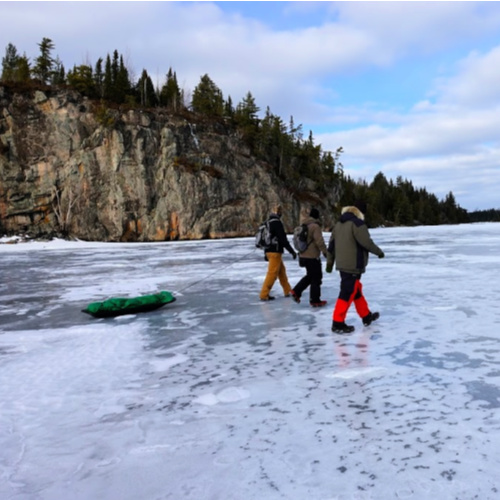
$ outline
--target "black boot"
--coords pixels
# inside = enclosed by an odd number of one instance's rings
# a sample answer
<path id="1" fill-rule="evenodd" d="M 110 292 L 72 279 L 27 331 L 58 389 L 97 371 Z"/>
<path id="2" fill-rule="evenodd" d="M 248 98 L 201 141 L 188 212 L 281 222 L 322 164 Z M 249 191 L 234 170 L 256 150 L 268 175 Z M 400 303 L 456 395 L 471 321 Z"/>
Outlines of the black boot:
<path id="1" fill-rule="evenodd" d="M 362 323 L 363 321 L 364 326 L 368 326 L 374 321 L 378 319 L 380 315 L 378 312 L 370 312 L 369 314 L 362 318 Z"/>
<path id="2" fill-rule="evenodd" d="M 354 326 L 348 325 L 344 322 L 339 322 L 333 321 L 332 326 L 332 332 L 337 333 L 343 334 L 344 333 L 350 333 L 354 331 L 355 330 Z"/>

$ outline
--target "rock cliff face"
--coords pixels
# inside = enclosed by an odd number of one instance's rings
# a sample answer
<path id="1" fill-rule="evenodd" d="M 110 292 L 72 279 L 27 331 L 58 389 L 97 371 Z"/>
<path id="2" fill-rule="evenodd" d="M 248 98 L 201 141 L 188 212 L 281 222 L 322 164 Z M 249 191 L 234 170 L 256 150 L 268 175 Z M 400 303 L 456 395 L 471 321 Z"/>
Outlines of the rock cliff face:
<path id="1" fill-rule="evenodd" d="M 51 236 L 56 234 L 97 241 L 154 241 L 251 236 L 276 202 L 284 206 L 284 223 L 289 233 L 299 221 L 300 215 L 313 204 L 322 210 L 326 228 L 331 223 L 335 199 L 318 199 L 313 191 L 293 196 L 267 165 L 256 161 L 235 132 L 222 124 L 210 122 L 190 123 L 187 119 L 155 111 L 133 110 L 123 112 L 102 107 L 71 90 L 16 92 L 0 86 L 0 234 L 28 234 L 35 237 Z"/>

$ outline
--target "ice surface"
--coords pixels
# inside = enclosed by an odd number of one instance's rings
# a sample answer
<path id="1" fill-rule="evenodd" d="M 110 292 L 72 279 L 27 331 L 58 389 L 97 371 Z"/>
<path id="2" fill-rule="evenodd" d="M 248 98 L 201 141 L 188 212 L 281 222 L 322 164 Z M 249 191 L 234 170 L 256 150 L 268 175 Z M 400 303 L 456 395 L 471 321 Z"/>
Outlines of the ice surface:
<path id="1" fill-rule="evenodd" d="M 362 284 L 371 309 L 382 313 L 378 322 L 364 328 L 352 307 L 347 319 L 357 330 L 347 337 L 330 333 L 331 315 L 339 285 L 338 273 L 324 274 L 322 298 L 330 302 L 320 310 L 284 297 L 278 283 L 273 290 L 277 300 L 263 303 L 257 299 L 267 266 L 260 251 L 253 248 L 253 238 L 153 244 L 114 244 L 71 242 L 0 244 L 0 499 L 5 500 L 205 500 L 496 499 L 500 498 L 500 311 L 499 307 L 500 224 L 372 229 L 372 238 L 386 252 L 386 259 L 372 258 Z M 80 312 L 88 303 L 115 296 L 133 296 L 171 290 L 178 300 L 154 312 L 98 320 Z M 292 286 L 301 278 L 303 270 L 286 254 L 285 261 Z"/>

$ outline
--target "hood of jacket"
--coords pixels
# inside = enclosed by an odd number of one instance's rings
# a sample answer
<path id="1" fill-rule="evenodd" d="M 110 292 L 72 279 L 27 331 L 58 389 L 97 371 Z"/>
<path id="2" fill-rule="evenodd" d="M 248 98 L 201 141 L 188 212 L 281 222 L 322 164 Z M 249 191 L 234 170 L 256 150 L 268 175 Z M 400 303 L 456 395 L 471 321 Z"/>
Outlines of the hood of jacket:
<path id="1" fill-rule="evenodd" d="M 316 219 L 312 217 L 308 217 L 303 220 L 302 224 L 316 224 L 321 227 L 321 223 L 319 219 Z"/>
<path id="2" fill-rule="evenodd" d="M 365 216 L 364 215 L 357 207 L 353 206 L 345 206 L 347 207 L 343 207 L 339 221 L 342 223 L 347 221 L 351 221 L 355 218 L 360 219 L 358 220 L 363 221 L 365 220 Z"/>

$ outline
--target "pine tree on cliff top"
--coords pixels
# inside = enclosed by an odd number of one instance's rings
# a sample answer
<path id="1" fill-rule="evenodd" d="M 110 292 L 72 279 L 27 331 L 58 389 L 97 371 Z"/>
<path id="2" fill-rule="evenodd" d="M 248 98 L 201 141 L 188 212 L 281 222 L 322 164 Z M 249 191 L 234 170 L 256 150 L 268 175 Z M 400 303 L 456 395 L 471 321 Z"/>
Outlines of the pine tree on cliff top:
<path id="1" fill-rule="evenodd" d="M 55 60 L 54 60 L 52 56 L 52 52 L 55 47 L 51 39 L 47 38 L 43 38 L 41 43 L 38 45 L 40 49 L 40 54 L 35 60 L 35 65 L 32 71 L 34 77 L 38 79 L 43 83 L 46 84 L 50 81 Z"/>
<path id="2" fill-rule="evenodd" d="M 201 78 L 200 82 L 193 92 L 191 107 L 194 112 L 200 113 L 209 116 L 222 116 L 224 109 L 224 102 L 222 92 L 206 73 Z"/>

